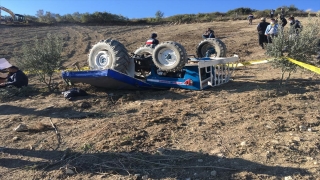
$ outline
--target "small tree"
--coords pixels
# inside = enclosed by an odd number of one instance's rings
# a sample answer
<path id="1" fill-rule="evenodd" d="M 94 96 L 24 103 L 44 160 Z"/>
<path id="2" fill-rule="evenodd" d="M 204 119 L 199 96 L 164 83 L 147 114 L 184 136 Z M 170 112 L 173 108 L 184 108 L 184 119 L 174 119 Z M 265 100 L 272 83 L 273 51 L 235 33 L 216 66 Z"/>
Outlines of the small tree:
<path id="1" fill-rule="evenodd" d="M 303 29 L 300 33 L 296 34 L 293 27 L 289 27 L 289 30 L 284 30 L 279 24 L 278 36 L 272 39 L 272 44 L 268 44 L 266 50 L 266 54 L 274 58 L 272 62 L 273 67 L 281 69 L 282 74 L 280 84 L 281 86 L 286 73 L 287 71 L 288 75 L 285 82 L 287 82 L 290 78 L 291 73 L 296 71 L 297 65 L 289 61 L 287 58 L 292 58 L 308 64 L 313 64 L 314 59 L 314 55 L 317 53 L 318 49 L 317 43 L 318 43 L 320 31 L 320 19 L 319 15 L 316 17 L 311 18 L 309 15 L 308 21 L 303 25 Z"/>
<path id="2" fill-rule="evenodd" d="M 63 58 L 61 54 L 63 50 L 63 45 L 64 43 L 61 37 L 48 33 L 45 39 L 40 39 L 36 36 L 34 40 L 34 44 L 30 45 L 31 44 L 24 43 L 22 47 L 22 55 L 18 57 L 20 60 L 16 62 L 20 67 L 30 71 L 32 73 L 36 74 L 40 82 L 46 84 L 47 88 L 51 92 L 56 89 L 57 85 L 52 78 L 55 72 L 60 66 Z"/>
<path id="3" fill-rule="evenodd" d="M 155 15 L 155 16 L 157 20 L 157 21 L 161 21 L 164 16 L 164 13 L 159 10 L 158 10 Z"/>
<path id="4" fill-rule="evenodd" d="M 44 14 L 44 10 L 38 10 L 36 14 L 36 17 L 38 17 L 38 21 L 41 22 L 43 21 Z"/>

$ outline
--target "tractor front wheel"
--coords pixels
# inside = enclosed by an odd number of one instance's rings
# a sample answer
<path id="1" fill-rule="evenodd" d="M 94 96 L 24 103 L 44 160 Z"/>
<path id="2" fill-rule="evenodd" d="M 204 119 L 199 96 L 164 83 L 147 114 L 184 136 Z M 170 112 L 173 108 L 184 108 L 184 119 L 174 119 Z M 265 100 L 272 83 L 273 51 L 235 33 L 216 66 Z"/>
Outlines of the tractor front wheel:
<path id="1" fill-rule="evenodd" d="M 161 70 L 164 71 L 170 71 L 172 72 L 177 71 L 183 68 L 187 62 L 188 61 L 187 56 L 187 54 L 185 48 L 180 44 L 176 42 L 170 41 L 169 41 L 158 44 L 155 48 L 152 55 L 154 64 Z"/>

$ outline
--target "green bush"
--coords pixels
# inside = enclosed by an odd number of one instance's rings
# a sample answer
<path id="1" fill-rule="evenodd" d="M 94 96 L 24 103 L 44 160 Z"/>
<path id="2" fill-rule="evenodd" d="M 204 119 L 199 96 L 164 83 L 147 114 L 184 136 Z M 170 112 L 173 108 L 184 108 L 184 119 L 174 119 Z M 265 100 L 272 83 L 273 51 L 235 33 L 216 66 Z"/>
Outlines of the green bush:
<path id="1" fill-rule="evenodd" d="M 253 10 L 255 9 L 240 7 L 242 8 L 238 8 L 231 10 L 227 11 L 226 15 L 231 16 L 237 13 L 239 15 L 247 15 L 251 13 L 255 12 L 258 10 Z"/>
<path id="2" fill-rule="evenodd" d="M 270 10 L 264 10 L 262 11 L 256 11 L 254 14 L 255 18 L 268 17 L 270 16 Z"/>
<path id="3" fill-rule="evenodd" d="M 30 73 L 35 74 L 40 82 L 45 84 L 50 92 L 56 89 L 57 85 L 52 78 L 55 72 L 61 65 L 63 58 L 61 54 L 63 50 L 63 45 L 64 43 L 61 37 L 48 33 L 46 39 L 40 39 L 35 36 L 33 43 L 31 44 L 24 43 L 22 47 L 22 55 L 18 55 L 20 60 L 16 62 L 20 67 L 26 70 L 30 71 Z"/>

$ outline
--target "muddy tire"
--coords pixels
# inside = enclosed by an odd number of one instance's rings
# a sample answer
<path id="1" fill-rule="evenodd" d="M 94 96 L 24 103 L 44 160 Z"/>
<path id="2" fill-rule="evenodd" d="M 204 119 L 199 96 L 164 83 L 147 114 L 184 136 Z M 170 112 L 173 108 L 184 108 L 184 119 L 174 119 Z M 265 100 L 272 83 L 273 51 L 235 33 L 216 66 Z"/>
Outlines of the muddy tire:
<path id="1" fill-rule="evenodd" d="M 103 40 L 94 45 L 90 51 L 88 59 L 89 66 L 91 70 L 93 70 L 112 69 L 123 73 L 128 74 L 129 68 L 130 58 L 128 54 L 127 49 L 119 42 L 115 40 L 109 39 L 107 40 Z"/>
<path id="2" fill-rule="evenodd" d="M 152 56 L 154 50 L 155 49 L 150 46 L 143 46 L 139 48 L 133 53 L 140 56 L 144 55 L 144 57 L 150 56 L 150 55 Z"/>
<path id="3" fill-rule="evenodd" d="M 225 44 L 219 39 L 212 38 L 208 38 L 200 42 L 198 46 L 196 51 L 197 57 L 201 58 L 206 56 L 206 53 L 209 48 L 214 47 L 214 48 L 216 52 L 214 55 L 214 57 L 226 57 L 226 53 L 227 49 Z"/>
<path id="4" fill-rule="evenodd" d="M 187 58 L 187 54 L 185 48 L 180 44 L 176 42 L 171 41 L 167 41 L 159 44 L 156 46 L 153 52 L 152 58 L 154 63 L 160 70 L 165 71 L 171 71 L 171 72 L 180 70 L 184 67 L 188 60 Z"/>

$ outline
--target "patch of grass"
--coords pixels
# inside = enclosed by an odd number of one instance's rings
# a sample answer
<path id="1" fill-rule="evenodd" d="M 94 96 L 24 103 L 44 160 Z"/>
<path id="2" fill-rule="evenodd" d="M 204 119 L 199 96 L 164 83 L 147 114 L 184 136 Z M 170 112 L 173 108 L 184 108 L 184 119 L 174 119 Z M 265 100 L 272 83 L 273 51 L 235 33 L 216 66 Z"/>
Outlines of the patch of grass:
<path id="1" fill-rule="evenodd" d="M 13 86 L 11 87 L 9 87 L 0 89 L 0 100 L 1 102 L 10 100 L 11 98 L 16 96 L 19 97 L 27 97 L 33 94 L 38 92 L 39 91 L 35 88 L 30 86 L 23 87 L 21 88 L 17 88 Z"/>
<path id="2" fill-rule="evenodd" d="M 82 144 L 84 145 L 80 148 L 85 152 L 86 152 L 92 149 L 93 148 L 92 144 L 85 143 L 86 144 Z"/>
<path id="3" fill-rule="evenodd" d="M 24 166 L 24 169 L 27 170 L 37 170 L 38 169 L 38 165 L 34 164 L 35 165 L 28 165 Z"/>

